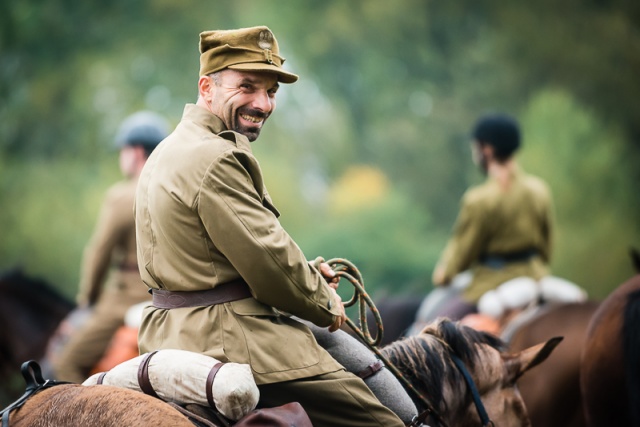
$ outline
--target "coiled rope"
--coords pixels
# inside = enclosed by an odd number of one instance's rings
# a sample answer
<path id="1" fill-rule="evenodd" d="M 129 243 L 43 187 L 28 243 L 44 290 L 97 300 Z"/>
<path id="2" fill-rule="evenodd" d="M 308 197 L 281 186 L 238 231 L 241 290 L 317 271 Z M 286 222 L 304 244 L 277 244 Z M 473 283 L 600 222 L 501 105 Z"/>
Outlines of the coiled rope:
<path id="1" fill-rule="evenodd" d="M 396 366 L 391 363 L 381 352 L 378 347 L 382 339 L 384 330 L 382 319 L 378 310 L 373 301 L 364 288 L 364 281 L 360 272 L 352 262 L 342 258 L 334 258 L 325 262 L 333 269 L 339 279 L 343 278 L 349 281 L 354 287 L 354 292 L 352 298 L 343 303 L 345 308 L 350 307 L 358 303 L 359 317 L 360 328 L 347 316 L 346 323 L 363 342 L 368 346 L 403 385 L 409 390 L 424 404 L 427 409 L 417 417 L 420 422 L 430 415 L 436 419 L 442 425 L 446 425 L 441 417 L 432 406 L 427 398 L 415 388 Z M 372 337 L 367 320 L 367 307 L 372 312 L 378 331 L 375 337 Z"/>

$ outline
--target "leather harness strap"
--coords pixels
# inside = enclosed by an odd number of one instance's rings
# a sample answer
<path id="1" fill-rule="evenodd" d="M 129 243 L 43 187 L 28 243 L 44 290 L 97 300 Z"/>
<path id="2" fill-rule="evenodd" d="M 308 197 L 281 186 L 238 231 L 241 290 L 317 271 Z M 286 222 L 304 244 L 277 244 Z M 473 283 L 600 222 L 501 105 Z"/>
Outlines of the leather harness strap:
<path id="1" fill-rule="evenodd" d="M 102 385 L 104 380 L 105 375 L 106 377 L 107 372 L 103 372 L 98 376 L 97 380 L 97 384 L 100 385 Z"/>
<path id="2" fill-rule="evenodd" d="M 152 386 L 149 379 L 148 370 L 149 363 L 152 356 L 158 352 L 156 350 L 145 355 L 138 368 L 137 377 L 140 388 L 144 393 L 153 397 L 159 398 Z"/>
<path id="3" fill-rule="evenodd" d="M 145 355 L 139 366 L 137 376 L 140 389 L 146 394 L 156 398 L 160 398 L 159 397 L 153 388 L 150 381 L 148 371 L 150 359 L 159 351 L 157 350 Z M 206 394 L 209 405 L 214 409 L 216 408 L 212 392 L 214 379 L 220 369 L 226 363 L 218 362 L 212 368 L 207 376 L 206 385 Z"/>
<path id="4" fill-rule="evenodd" d="M 1 411 L 0 412 L 0 417 L 2 421 L 2 427 L 9 427 L 10 414 L 13 410 L 18 409 L 23 406 L 30 397 L 42 390 L 54 386 L 64 384 L 71 384 L 67 382 L 50 380 L 44 380 L 40 366 L 35 360 L 30 360 L 21 364 L 21 372 L 26 384 L 26 389 L 24 394 L 16 401 Z"/>
<path id="5" fill-rule="evenodd" d="M 383 361 L 378 359 L 370 365 L 368 366 L 357 374 L 360 378 L 364 379 L 368 378 L 372 376 L 385 367 L 385 365 Z"/>
<path id="6" fill-rule="evenodd" d="M 212 368 L 208 375 L 206 382 L 206 392 L 207 400 L 211 408 L 215 409 L 216 408 L 212 392 L 214 379 L 219 370 L 224 364 L 223 362 L 217 362 Z"/>
<path id="7" fill-rule="evenodd" d="M 157 308 L 166 309 L 211 306 L 223 303 L 252 297 L 250 289 L 244 280 L 240 279 L 238 280 L 218 285 L 214 288 L 205 290 L 193 291 L 171 291 L 160 289 L 150 289 L 153 297 L 153 306 Z"/>

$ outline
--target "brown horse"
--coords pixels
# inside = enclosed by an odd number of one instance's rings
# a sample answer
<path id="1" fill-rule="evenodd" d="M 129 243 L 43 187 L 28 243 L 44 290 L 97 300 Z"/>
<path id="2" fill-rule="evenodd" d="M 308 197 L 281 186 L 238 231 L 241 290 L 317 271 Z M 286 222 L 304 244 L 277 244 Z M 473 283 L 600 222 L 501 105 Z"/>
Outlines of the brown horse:
<path id="1" fill-rule="evenodd" d="M 79 426 L 114 427 L 153 426 L 194 427 L 190 420 L 171 406 L 160 400 L 135 391 L 106 385 L 86 387 L 78 384 L 65 384 L 46 389 L 34 395 L 19 409 L 12 412 L 9 421 L 10 427 L 64 427 Z"/>
<path id="2" fill-rule="evenodd" d="M 431 398 L 431 404 L 441 416 L 446 426 L 463 426 L 488 425 L 480 419 L 480 408 L 474 404 L 472 386 L 468 382 L 465 388 L 464 373 L 455 365 L 456 356 L 462 360 L 479 392 L 489 418 L 497 426 L 530 426 L 527 411 L 515 383 L 525 372 L 545 360 L 562 339 L 555 338 L 516 353 L 506 353 L 506 344 L 493 335 L 441 318 L 424 328 L 420 334 L 402 339 L 382 348 L 383 355 L 406 376 L 419 391 Z M 424 405 L 419 400 L 415 402 L 419 410 L 425 410 Z"/>
<path id="3" fill-rule="evenodd" d="M 518 386 L 530 416 L 532 427 L 585 427 L 583 404 L 580 389 L 580 355 L 587 336 L 587 326 L 598 306 L 597 302 L 589 301 L 584 303 L 564 304 L 547 307 L 536 317 L 521 326 L 512 337 L 509 347 L 512 352 L 528 347 L 529 343 L 547 339 L 553 336 L 563 336 L 564 340 L 556 349 L 542 367 L 534 368 L 531 373 L 518 381 Z"/>
<path id="4" fill-rule="evenodd" d="M 540 363 L 553 351 L 559 340 L 553 340 L 514 354 L 507 354 L 503 343 L 495 337 L 446 320 L 441 320 L 429 326 L 419 335 L 393 343 L 382 350 L 388 359 L 403 372 L 419 393 L 429 396 L 431 406 L 435 409 L 446 425 L 451 427 L 481 425 L 470 387 L 465 385 L 464 375 L 451 359 L 455 355 L 465 367 L 479 393 L 488 415 L 495 424 L 501 426 L 528 426 L 529 422 L 523 403 L 514 385 L 516 380 L 527 370 Z M 129 426 L 152 425 L 191 426 L 177 410 L 158 400 L 136 392 L 105 386 L 80 386 L 75 384 L 52 387 L 32 396 L 22 408 L 12 411 L 9 424 L 13 427 L 28 426 L 35 427 L 91 425 L 96 426 Z M 425 406 L 417 401 L 417 407 Z"/>
<path id="5" fill-rule="evenodd" d="M 633 414 L 635 424 L 631 424 L 631 409 L 638 408 L 640 400 L 640 373 L 636 361 L 640 360 L 640 340 L 638 326 L 640 321 L 640 277 L 636 276 L 621 286 L 602 302 L 589 301 L 584 303 L 553 306 L 521 327 L 510 342 L 510 349 L 514 351 L 556 335 L 565 337 L 564 341 L 547 360 L 543 368 L 534 369 L 531 374 L 522 378 L 518 383 L 534 427 L 579 427 L 640 425 L 640 414 Z M 633 256 L 637 270 L 640 271 L 640 256 L 634 251 Z"/>
<path id="6" fill-rule="evenodd" d="M 633 251 L 632 256 L 637 274 L 619 287 L 603 301 L 590 322 L 582 355 L 581 383 L 588 427 L 621 426 L 640 426 L 640 253 Z"/>
<path id="7" fill-rule="evenodd" d="M 21 363 L 30 359 L 38 360 L 44 355 L 49 338 L 60 323 L 75 305 L 44 280 L 29 277 L 17 269 L 5 273 L 0 276 L 0 338 L 0 405 L 5 406 L 20 395 L 22 384 L 15 384 Z"/>

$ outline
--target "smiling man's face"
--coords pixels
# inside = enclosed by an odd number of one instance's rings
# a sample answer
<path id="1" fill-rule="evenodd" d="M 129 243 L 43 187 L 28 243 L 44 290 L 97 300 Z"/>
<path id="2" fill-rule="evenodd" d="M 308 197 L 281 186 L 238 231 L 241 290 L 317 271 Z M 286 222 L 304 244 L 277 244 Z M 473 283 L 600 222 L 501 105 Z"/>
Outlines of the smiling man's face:
<path id="1" fill-rule="evenodd" d="M 266 120 L 276 108 L 275 96 L 279 86 L 277 77 L 274 73 L 262 72 L 246 72 L 227 69 L 219 73 L 215 78 L 211 76 L 210 88 L 211 92 L 210 111 L 222 119 L 228 129 L 235 131 L 244 135 L 251 141 L 256 141 Z"/>

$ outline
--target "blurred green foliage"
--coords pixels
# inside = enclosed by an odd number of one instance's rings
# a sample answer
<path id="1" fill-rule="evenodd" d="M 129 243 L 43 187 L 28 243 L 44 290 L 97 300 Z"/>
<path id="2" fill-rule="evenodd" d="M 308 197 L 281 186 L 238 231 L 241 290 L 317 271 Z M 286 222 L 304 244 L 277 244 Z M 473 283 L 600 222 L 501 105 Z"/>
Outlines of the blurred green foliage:
<path id="1" fill-rule="evenodd" d="M 278 110 L 254 146 L 284 225 L 309 257 L 347 257 L 359 266 L 371 293 L 428 292 L 432 270 L 457 214 L 459 198 L 467 187 L 483 179 L 470 162 L 468 131 L 478 115 L 496 109 L 520 117 L 524 134 L 522 160 L 526 170 L 546 178 L 555 194 L 558 221 L 553 271 L 586 287 L 593 296 L 602 297 L 632 273 L 626 250 L 632 245 L 640 245 L 640 167 L 640 110 L 635 105 L 640 96 L 640 4 L 626 1 L 526 1 L 466 0 L 455 2 L 420 0 L 322 0 L 250 0 L 222 1 L 120 0 L 89 2 L 20 0 L 0 4 L 0 271 L 21 264 L 29 273 L 45 277 L 70 296 L 76 292 L 82 250 L 91 233 L 105 189 L 118 178 L 117 157 L 110 146 L 118 123 L 128 114 L 142 108 L 154 109 L 177 124 L 184 104 L 196 100 L 199 31 L 267 24 L 277 35 L 288 69 L 300 74 L 301 81 L 278 92 Z M 366 187 L 352 175 L 360 166 L 373 170 L 380 188 Z M 359 197 L 373 188 L 374 197 Z"/>

